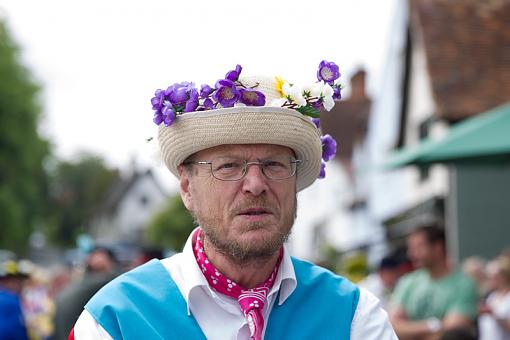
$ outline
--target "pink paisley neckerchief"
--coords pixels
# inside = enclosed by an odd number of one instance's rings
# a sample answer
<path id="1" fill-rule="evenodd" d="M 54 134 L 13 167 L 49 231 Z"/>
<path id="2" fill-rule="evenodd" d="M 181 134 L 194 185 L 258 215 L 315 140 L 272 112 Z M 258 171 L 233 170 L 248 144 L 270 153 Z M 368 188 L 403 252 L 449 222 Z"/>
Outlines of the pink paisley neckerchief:
<path id="1" fill-rule="evenodd" d="M 216 291 L 238 300 L 238 302 L 247 320 L 251 334 L 251 338 L 255 340 L 261 340 L 264 326 L 264 320 L 262 312 L 266 298 L 275 281 L 282 258 L 283 254 L 283 249 L 281 249 L 279 255 L 275 268 L 267 280 L 257 287 L 250 289 L 245 289 L 219 272 L 208 259 L 204 251 L 202 240 L 202 232 L 199 228 L 193 237 L 194 245 L 193 250 L 197 262 L 209 284 Z"/>

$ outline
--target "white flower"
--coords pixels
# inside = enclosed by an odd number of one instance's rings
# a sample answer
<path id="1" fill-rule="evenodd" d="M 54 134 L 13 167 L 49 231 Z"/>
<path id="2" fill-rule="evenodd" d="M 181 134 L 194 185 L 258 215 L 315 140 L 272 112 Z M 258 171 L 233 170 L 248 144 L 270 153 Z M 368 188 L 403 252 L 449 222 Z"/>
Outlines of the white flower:
<path id="1" fill-rule="evenodd" d="M 285 95 L 289 97 L 295 103 L 300 106 L 306 106 L 307 104 L 306 100 L 303 95 L 303 90 L 301 86 L 296 85 L 292 85 L 292 86 L 288 83 L 284 83 L 282 87 L 282 90 Z"/>
<path id="2" fill-rule="evenodd" d="M 284 82 L 282 86 L 282 92 L 285 97 L 289 95 L 291 91 L 291 87 L 292 87 L 288 82 Z"/>
<path id="3" fill-rule="evenodd" d="M 329 111 L 332 109 L 335 104 L 335 102 L 333 98 L 334 90 L 329 84 L 325 83 L 322 90 L 323 101 L 323 105 L 326 110 Z"/>
<path id="4" fill-rule="evenodd" d="M 276 98 L 278 99 L 273 99 L 270 104 L 270 106 L 275 107 L 282 107 L 287 101 L 287 99 L 285 98 Z"/>
<path id="5" fill-rule="evenodd" d="M 310 96 L 313 97 L 319 98 L 321 95 L 324 84 L 322 81 L 320 82 L 316 82 L 305 87 L 305 91 L 310 93 Z"/>

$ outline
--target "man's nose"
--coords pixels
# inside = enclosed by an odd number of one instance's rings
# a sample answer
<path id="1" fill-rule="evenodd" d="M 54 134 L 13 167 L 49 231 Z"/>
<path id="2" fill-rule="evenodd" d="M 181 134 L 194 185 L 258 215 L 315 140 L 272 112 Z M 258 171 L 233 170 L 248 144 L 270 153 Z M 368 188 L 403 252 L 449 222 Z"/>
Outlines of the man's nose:
<path id="1" fill-rule="evenodd" d="M 243 179 L 243 188 L 242 186 L 243 193 L 250 193 L 255 196 L 259 195 L 266 192 L 268 188 L 268 180 L 263 173 L 260 164 L 249 164 L 246 173 L 245 177 Z"/>

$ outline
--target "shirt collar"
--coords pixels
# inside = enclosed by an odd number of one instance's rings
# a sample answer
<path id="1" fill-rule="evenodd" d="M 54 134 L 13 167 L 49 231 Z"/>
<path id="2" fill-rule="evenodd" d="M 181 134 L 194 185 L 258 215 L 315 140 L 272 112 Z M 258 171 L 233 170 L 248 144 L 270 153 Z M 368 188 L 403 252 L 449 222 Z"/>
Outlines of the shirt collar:
<path id="1" fill-rule="evenodd" d="M 190 302 L 193 298 L 193 291 L 200 287 L 206 287 L 214 297 L 216 293 L 210 288 L 206 279 L 203 275 L 197 263 L 193 252 L 192 243 L 192 236 L 195 232 L 194 230 L 188 238 L 184 247 L 181 258 L 182 262 L 181 270 L 184 278 L 184 297 L 186 301 L 188 310 L 188 315 L 190 315 Z M 279 292 L 279 305 L 283 304 L 296 288 L 297 282 L 292 262 L 286 246 L 284 245 L 283 257 L 276 279 L 272 288 L 268 295 L 268 297 Z"/>

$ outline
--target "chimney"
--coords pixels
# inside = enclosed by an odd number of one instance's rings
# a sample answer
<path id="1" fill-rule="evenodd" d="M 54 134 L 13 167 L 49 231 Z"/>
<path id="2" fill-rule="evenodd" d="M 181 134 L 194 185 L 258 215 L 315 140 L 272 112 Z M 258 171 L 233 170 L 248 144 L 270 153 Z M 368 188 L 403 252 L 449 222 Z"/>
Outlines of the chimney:
<path id="1" fill-rule="evenodd" d="M 350 101 L 357 102 L 361 102 L 366 101 L 369 99 L 366 95 L 365 88 L 365 82 L 366 72 L 363 70 L 358 70 L 351 78 L 351 92 L 350 96 L 348 100 Z"/>

